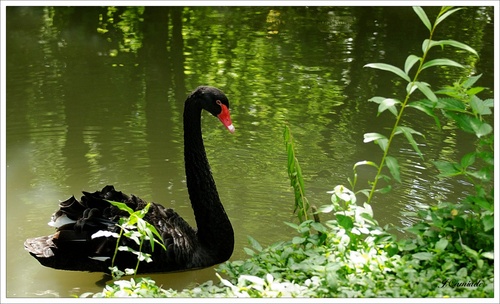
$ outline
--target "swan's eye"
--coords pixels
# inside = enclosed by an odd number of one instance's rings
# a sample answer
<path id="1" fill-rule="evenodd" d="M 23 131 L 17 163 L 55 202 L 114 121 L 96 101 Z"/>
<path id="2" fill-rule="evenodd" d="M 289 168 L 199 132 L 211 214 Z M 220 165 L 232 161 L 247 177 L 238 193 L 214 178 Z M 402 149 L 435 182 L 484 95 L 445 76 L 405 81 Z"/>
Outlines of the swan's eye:
<path id="1" fill-rule="evenodd" d="M 216 100 L 216 103 L 220 106 L 222 103 L 220 100 Z"/>

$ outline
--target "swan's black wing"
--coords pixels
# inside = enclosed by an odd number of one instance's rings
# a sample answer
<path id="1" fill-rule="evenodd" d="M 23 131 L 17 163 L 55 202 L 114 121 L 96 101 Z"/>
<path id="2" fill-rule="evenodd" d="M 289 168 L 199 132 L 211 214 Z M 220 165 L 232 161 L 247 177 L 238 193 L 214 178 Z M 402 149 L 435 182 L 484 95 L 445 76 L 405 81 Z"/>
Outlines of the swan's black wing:
<path id="1" fill-rule="evenodd" d="M 102 272 L 109 272 L 111 261 L 116 249 L 117 238 L 110 236 L 120 234 L 120 228 L 116 225 L 121 217 L 128 216 L 127 212 L 123 211 L 112 205 L 107 201 L 115 201 L 124 203 L 134 211 L 143 209 L 147 203 L 134 195 L 129 196 L 115 190 L 113 186 L 106 186 L 100 191 L 92 193 L 84 192 L 80 201 L 72 197 L 65 201 L 60 203 L 60 208 L 52 217 L 50 225 L 57 229 L 53 235 L 27 239 L 24 247 L 43 265 L 57 269 Z M 157 245 L 152 253 L 148 240 L 143 245 L 142 251 L 153 254 L 153 263 L 140 262 L 139 272 L 162 272 L 178 270 L 189 268 L 191 258 L 197 247 L 195 232 L 177 213 L 152 202 L 150 208 L 144 219 L 156 227 L 166 246 L 166 251 Z M 134 269 L 137 262 L 137 255 L 124 251 L 119 251 L 114 263 L 120 269 L 130 268 Z M 138 251 L 137 243 L 123 237 L 119 240 L 121 246 L 128 246 Z"/>

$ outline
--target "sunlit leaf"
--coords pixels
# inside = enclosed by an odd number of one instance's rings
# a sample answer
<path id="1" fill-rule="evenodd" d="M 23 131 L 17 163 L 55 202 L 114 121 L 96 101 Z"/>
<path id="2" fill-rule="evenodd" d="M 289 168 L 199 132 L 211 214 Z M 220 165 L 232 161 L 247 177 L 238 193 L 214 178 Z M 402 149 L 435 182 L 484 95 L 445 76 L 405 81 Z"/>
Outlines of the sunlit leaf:
<path id="1" fill-rule="evenodd" d="M 301 244 L 305 242 L 306 238 L 302 237 L 295 236 L 294 238 L 293 236 L 292 243 L 295 244 Z"/>
<path id="2" fill-rule="evenodd" d="M 378 165 L 375 163 L 371 161 L 359 161 L 358 163 L 357 161 L 353 167 L 353 169 L 356 169 L 358 166 L 367 165 L 377 168 L 378 168 Z"/>
<path id="3" fill-rule="evenodd" d="M 333 212 L 334 206 L 331 204 L 327 205 L 320 206 L 318 209 L 318 212 L 325 213 L 330 213 L 332 210 Z"/>
<path id="4" fill-rule="evenodd" d="M 431 260 L 434 254 L 429 252 L 420 252 L 412 255 L 412 256 L 414 259 L 423 260 Z"/>
<path id="5" fill-rule="evenodd" d="M 386 139 L 386 136 L 383 135 L 378 133 L 365 133 L 363 142 L 366 143 L 377 140 L 384 138 Z"/>
<path id="6" fill-rule="evenodd" d="M 388 140 L 387 138 L 384 138 L 380 139 L 374 142 L 378 144 L 382 151 L 386 151 L 388 147 Z"/>
<path id="7" fill-rule="evenodd" d="M 369 63 L 371 64 L 367 64 L 363 67 L 369 67 L 371 68 L 383 70 L 391 72 L 402 78 L 408 82 L 412 81 L 411 80 L 407 74 L 402 70 L 399 68 L 389 64 L 381 63 Z"/>
<path id="8" fill-rule="evenodd" d="M 473 76 L 469 76 L 467 80 L 462 84 L 462 87 L 466 89 L 471 88 L 482 76 L 482 74 L 478 74 L 480 75 Z"/>
<path id="9" fill-rule="evenodd" d="M 415 63 L 421 60 L 421 57 L 419 57 L 415 55 L 409 55 L 405 61 L 404 70 L 407 75 L 411 69 L 414 65 Z"/>
<path id="10" fill-rule="evenodd" d="M 428 18 L 425 12 L 421 7 L 417 6 L 413 6 L 413 9 L 422 22 L 430 32 L 432 29 L 431 23 Z"/>
<path id="11" fill-rule="evenodd" d="M 494 228 L 494 217 L 491 215 L 486 215 L 482 218 L 482 222 L 484 227 L 484 232 L 488 232 L 490 230 Z"/>
<path id="12" fill-rule="evenodd" d="M 431 43 L 432 41 L 428 39 L 424 39 L 424 41 L 422 43 L 422 52 L 425 54 L 433 45 Z"/>
<path id="13" fill-rule="evenodd" d="M 494 258 L 494 252 L 490 251 L 491 252 L 485 252 L 481 253 L 481 257 L 482 256 L 488 259 L 494 260 L 495 256 Z"/>
<path id="14" fill-rule="evenodd" d="M 378 115 L 388 109 L 392 113 L 396 116 L 397 116 L 398 112 L 396 107 L 394 106 L 401 103 L 399 100 L 390 98 L 386 98 L 388 99 L 384 99 L 380 104 L 378 108 Z"/>
<path id="15" fill-rule="evenodd" d="M 469 89 L 465 92 L 470 96 L 475 95 L 485 90 L 485 88 L 483 87 L 474 87 Z"/>
<path id="16" fill-rule="evenodd" d="M 393 177 L 397 182 L 401 182 L 400 175 L 400 168 L 397 159 L 391 156 L 387 156 L 386 159 L 386 165 L 388 168 L 390 172 Z"/>
<path id="17" fill-rule="evenodd" d="M 438 99 L 432 90 L 430 89 L 428 84 L 423 82 L 416 82 L 414 83 L 417 87 L 429 100 L 434 102 L 438 100 Z"/>
<path id="18" fill-rule="evenodd" d="M 444 59 L 434 59 L 424 63 L 422 66 L 422 70 L 433 66 L 452 66 L 462 68 L 464 68 L 464 66 L 452 60 L 443 58 Z"/>
<path id="19" fill-rule="evenodd" d="M 449 242 L 446 238 L 441 238 L 435 245 L 435 249 L 439 251 L 444 251 L 446 248 Z"/>
<path id="20" fill-rule="evenodd" d="M 465 44 L 454 40 L 449 40 L 429 41 L 427 38 L 423 46 L 424 48 L 424 45 L 428 45 L 429 49 L 435 46 L 441 46 L 442 48 L 447 45 L 455 47 L 472 53 L 478 57 L 480 57 L 479 56 L 476 50 Z"/>
<path id="21" fill-rule="evenodd" d="M 374 102 L 378 104 L 382 103 L 386 98 L 385 97 L 375 96 L 371 98 L 368 101 Z"/>
<path id="22" fill-rule="evenodd" d="M 456 8 L 451 10 L 450 10 L 446 12 L 437 18 L 437 19 L 434 26 L 436 26 L 441 22 L 447 18 L 449 16 L 457 11 L 463 9 L 461 8 Z"/>
<path id="23" fill-rule="evenodd" d="M 483 182 L 487 182 L 491 181 L 492 177 L 491 170 L 488 168 L 482 168 L 481 170 L 477 171 L 472 171 L 466 170 L 465 174 L 466 173 L 469 176 L 471 176 Z"/>
<path id="24" fill-rule="evenodd" d="M 473 96 L 470 101 L 470 104 L 472 109 L 475 114 L 484 115 L 488 115 L 492 114 L 492 112 L 489 106 L 488 107 L 489 101 L 488 103 L 482 100 L 476 96 Z"/>

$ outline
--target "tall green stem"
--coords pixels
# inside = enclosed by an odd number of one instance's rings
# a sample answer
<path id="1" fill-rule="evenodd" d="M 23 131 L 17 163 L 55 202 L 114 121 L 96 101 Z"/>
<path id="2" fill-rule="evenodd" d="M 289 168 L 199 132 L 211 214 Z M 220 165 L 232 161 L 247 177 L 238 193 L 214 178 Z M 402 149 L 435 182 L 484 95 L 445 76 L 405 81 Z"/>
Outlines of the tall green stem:
<path id="1" fill-rule="evenodd" d="M 377 173 L 373 182 L 370 192 L 368 196 L 367 203 L 369 203 L 373 197 L 374 193 L 376 192 L 378 180 L 380 179 L 381 175 L 388 153 L 390 147 L 393 139 L 396 134 L 397 128 L 398 127 L 411 94 L 413 91 L 413 87 L 417 81 L 419 75 L 423 69 L 422 68 L 428 53 L 429 49 L 431 48 L 431 44 L 429 43 L 424 51 L 417 70 L 408 88 L 407 93 L 396 118 L 395 122 L 390 135 L 388 141 L 386 148 L 384 149 L 382 158 L 377 170 Z M 429 41 L 432 41 L 433 35 L 437 24 L 435 21 L 430 31 Z M 446 11 L 443 7 L 440 12 L 436 18 L 436 21 L 440 18 L 439 17 Z"/>

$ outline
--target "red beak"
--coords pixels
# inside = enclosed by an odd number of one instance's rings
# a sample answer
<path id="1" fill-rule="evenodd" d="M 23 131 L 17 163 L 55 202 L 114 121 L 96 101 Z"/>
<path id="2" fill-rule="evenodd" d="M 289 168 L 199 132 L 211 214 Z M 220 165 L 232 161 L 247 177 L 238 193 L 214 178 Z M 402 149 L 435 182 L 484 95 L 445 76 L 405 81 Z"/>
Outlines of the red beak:
<path id="1" fill-rule="evenodd" d="M 232 123 L 229 110 L 226 105 L 225 105 L 221 103 L 220 105 L 222 110 L 220 114 L 217 115 L 218 118 L 231 133 L 233 133 L 235 132 L 235 128 Z"/>

